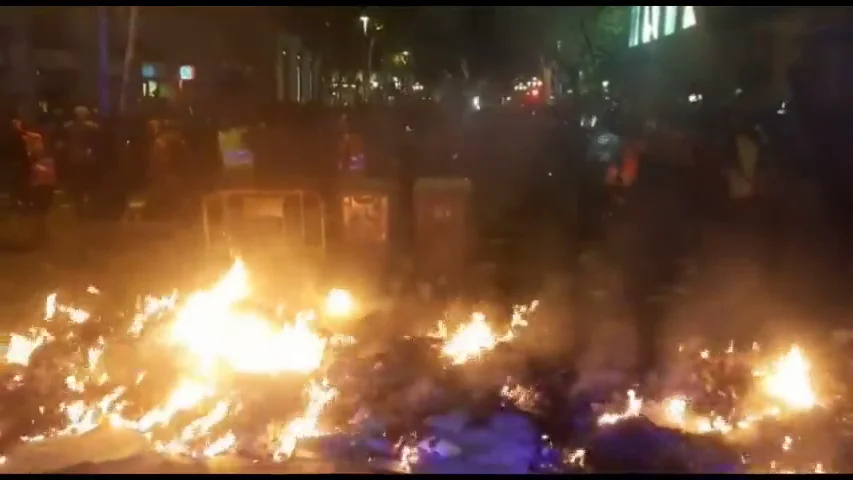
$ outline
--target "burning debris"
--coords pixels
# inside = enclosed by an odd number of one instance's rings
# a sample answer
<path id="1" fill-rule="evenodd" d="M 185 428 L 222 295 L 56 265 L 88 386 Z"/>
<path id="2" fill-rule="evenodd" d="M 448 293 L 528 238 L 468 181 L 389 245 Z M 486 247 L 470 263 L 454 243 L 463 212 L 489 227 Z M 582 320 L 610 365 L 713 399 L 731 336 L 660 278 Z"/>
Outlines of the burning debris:
<path id="1" fill-rule="evenodd" d="M 104 464 L 129 458 L 157 458 L 209 463 L 211 458 L 244 458 L 265 463 L 334 458 L 386 472 L 523 473 L 533 471 L 658 472 L 819 472 L 840 467 L 824 455 L 838 423 L 835 409 L 816 391 L 806 354 L 795 346 L 775 361 L 754 348 L 739 354 L 733 347 L 722 355 L 682 352 L 683 374 L 664 384 L 629 388 L 623 409 L 617 399 L 604 405 L 583 399 L 566 373 L 536 367 L 514 344 L 537 305 L 516 307 L 506 331 L 498 334 L 483 314 L 474 313 L 468 322 L 451 329 L 443 322 L 427 335 L 391 341 L 378 351 L 353 338 L 320 333 L 316 323 L 325 317 L 338 318 L 354 310 L 357 303 L 346 290 L 333 290 L 317 314 L 309 310 L 286 314 L 282 308 L 265 309 L 252 302 L 247 271 L 240 260 L 213 288 L 185 296 L 147 297 L 132 315 L 65 305 L 54 295 L 48 296 L 43 320 L 23 334 L 12 335 L 0 379 L 0 449 L 6 472 L 56 472 L 78 464 Z M 104 295 L 92 287 L 87 294 L 96 299 Z"/>

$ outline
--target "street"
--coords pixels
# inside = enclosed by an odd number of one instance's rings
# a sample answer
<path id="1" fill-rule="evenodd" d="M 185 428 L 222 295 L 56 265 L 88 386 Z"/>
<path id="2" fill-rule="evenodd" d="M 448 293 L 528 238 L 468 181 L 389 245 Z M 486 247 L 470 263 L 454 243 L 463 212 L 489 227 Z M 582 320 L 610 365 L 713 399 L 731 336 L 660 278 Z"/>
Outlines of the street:
<path id="1" fill-rule="evenodd" d="M 6 248 L 0 250 L 0 326 L 4 332 L 32 323 L 35 315 L 39 315 L 46 295 L 57 290 L 72 293 L 83 292 L 89 285 L 98 287 L 111 296 L 131 295 L 126 299 L 131 299 L 137 295 L 167 291 L 180 286 L 185 270 L 183 266 L 195 260 L 194 253 L 203 253 L 201 235 L 194 228 L 136 223 L 102 222 L 78 223 L 61 210 L 51 219 L 51 238 L 48 245 L 34 249 Z M 7 240 L 14 235 L 15 221 L 8 216 L 0 219 L 0 238 Z"/>

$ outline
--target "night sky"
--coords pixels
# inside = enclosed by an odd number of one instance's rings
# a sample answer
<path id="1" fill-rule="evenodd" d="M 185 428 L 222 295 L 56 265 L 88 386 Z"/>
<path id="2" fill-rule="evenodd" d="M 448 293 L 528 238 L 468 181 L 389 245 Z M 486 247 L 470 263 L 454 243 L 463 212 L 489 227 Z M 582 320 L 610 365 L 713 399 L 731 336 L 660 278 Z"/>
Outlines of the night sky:
<path id="1" fill-rule="evenodd" d="M 365 49 L 364 41 L 359 29 L 358 18 L 363 12 L 382 21 L 384 28 L 376 47 L 378 53 L 407 50 L 414 52 L 419 76 L 435 79 L 446 71 L 455 75 L 460 73 L 460 61 L 464 58 L 467 63 L 471 76 L 508 79 L 536 65 L 536 50 L 529 45 L 531 25 L 519 25 L 513 7 L 425 6 L 421 7 L 289 7 L 281 14 L 289 19 L 286 26 L 305 39 L 324 32 L 313 41 L 335 64 L 347 69 L 362 66 Z"/>

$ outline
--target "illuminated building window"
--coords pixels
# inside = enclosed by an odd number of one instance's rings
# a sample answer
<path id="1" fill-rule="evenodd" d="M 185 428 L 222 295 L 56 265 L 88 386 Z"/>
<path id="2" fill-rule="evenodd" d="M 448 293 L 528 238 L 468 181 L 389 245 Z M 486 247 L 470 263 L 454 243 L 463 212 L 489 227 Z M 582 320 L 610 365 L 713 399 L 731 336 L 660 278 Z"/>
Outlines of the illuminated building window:
<path id="1" fill-rule="evenodd" d="M 630 12 L 629 39 L 629 47 L 633 47 L 640 44 L 642 11 L 643 7 L 637 6 L 632 6 Z"/>
<path id="2" fill-rule="evenodd" d="M 142 96 L 150 98 L 157 98 L 161 96 L 161 86 L 159 82 L 155 80 L 145 80 L 142 84 Z"/>
<path id="3" fill-rule="evenodd" d="M 630 11 L 629 46 L 632 47 L 652 42 L 663 36 L 671 35 L 680 30 L 691 28 L 697 24 L 694 6 L 633 6 Z"/>
<path id="4" fill-rule="evenodd" d="M 664 6 L 664 32 L 664 36 L 670 35 L 674 33 L 677 29 L 678 17 L 678 6 Z"/>
<path id="5" fill-rule="evenodd" d="M 658 38 L 659 16 L 659 7 L 653 6 L 643 6 L 642 24 L 642 32 L 641 36 L 643 44 L 656 40 Z"/>
<path id="6" fill-rule="evenodd" d="M 683 9 L 681 27 L 682 29 L 686 29 L 695 26 L 697 23 L 695 13 L 695 7 L 691 6 L 684 6 Z"/>
<path id="7" fill-rule="evenodd" d="M 651 29 L 653 33 L 653 40 L 659 38 L 661 30 L 661 24 L 662 6 L 651 6 L 650 9 Z"/>

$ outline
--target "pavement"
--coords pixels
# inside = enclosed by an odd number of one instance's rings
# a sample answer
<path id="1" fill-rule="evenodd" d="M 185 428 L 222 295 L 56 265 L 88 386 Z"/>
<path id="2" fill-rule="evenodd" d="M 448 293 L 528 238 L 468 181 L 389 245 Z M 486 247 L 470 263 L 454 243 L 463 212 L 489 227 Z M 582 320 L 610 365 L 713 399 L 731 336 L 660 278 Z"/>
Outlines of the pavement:
<path id="1" fill-rule="evenodd" d="M 378 473 L 367 464 L 342 461 L 314 460 L 293 459 L 282 463 L 261 462 L 233 457 L 219 457 L 202 461 L 182 460 L 167 460 L 155 455 L 150 455 L 127 460 L 97 464 L 82 464 L 61 471 L 62 474 L 126 474 L 147 473 L 170 474 L 285 474 Z"/>
<path id="2" fill-rule="evenodd" d="M 104 221 L 78 222 L 69 211 L 60 210 L 50 218 L 50 240 L 46 245 L 27 248 L 25 240 L 29 226 L 26 221 L 12 215 L 0 213 L 0 333 L 31 322 L 40 310 L 46 295 L 58 289 L 83 291 L 90 284 L 112 293 L 125 294 L 165 293 L 178 286 L 177 277 L 184 277 L 191 262 L 203 254 L 202 235 L 196 227 L 181 227 L 164 224 Z"/>

